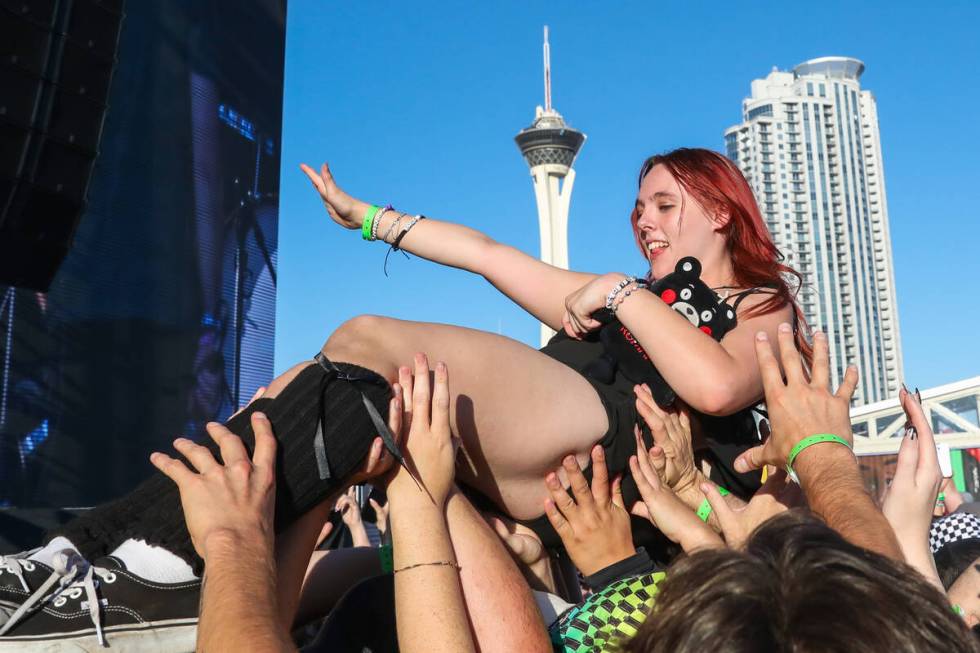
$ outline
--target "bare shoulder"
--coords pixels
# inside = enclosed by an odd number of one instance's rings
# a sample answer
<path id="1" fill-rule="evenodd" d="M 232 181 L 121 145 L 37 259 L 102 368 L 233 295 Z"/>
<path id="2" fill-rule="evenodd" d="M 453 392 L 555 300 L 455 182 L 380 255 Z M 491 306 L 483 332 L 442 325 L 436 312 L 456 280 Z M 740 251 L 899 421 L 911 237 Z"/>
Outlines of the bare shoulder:
<path id="1" fill-rule="evenodd" d="M 750 314 L 758 307 L 771 299 L 777 293 L 776 289 L 761 287 L 732 293 L 732 297 L 737 297 L 736 301 L 729 300 L 728 303 L 736 306 L 737 315 L 740 321 L 753 321 L 757 319 L 775 320 L 776 322 L 791 321 L 793 314 L 793 306 L 788 303 L 776 310 L 762 315 L 756 315 L 749 318 L 745 317 Z"/>

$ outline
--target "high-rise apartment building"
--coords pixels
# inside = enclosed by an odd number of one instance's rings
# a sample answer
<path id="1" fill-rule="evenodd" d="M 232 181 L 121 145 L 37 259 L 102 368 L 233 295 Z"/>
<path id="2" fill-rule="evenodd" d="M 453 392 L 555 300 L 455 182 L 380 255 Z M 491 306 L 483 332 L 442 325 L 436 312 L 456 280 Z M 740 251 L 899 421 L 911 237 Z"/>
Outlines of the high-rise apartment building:
<path id="1" fill-rule="evenodd" d="M 823 57 L 802 63 L 788 73 L 775 69 L 765 78 L 752 81 L 751 96 L 743 101 L 743 122 L 725 130 L 726 154 L 741 168 L 752 187 L 767 224 L 788 264 L 803 274 L 804 284 L 800 297 L 809 325 L 828 332 L 833 384 L 839 383 L 848 364 L 856 364 L 861 377 L 854 401 L 857 406 L 897 395 L 902 376 L 902 359 L 881 148 L 875 99 L 871 92 L 861 89 L 859 80 L 865 66 L 861 61 L 844 57 Z"/>

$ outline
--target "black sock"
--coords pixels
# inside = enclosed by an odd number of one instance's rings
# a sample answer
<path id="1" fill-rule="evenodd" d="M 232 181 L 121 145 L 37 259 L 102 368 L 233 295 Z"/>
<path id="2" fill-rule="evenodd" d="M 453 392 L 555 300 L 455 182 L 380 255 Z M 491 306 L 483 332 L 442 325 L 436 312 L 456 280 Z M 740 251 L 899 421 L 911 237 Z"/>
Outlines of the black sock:
<path id="1" fill-rule="evenodd" d="M 387 419 L 391 390 L 387 380 L 374 372 L 352 364 L 336 363 L 343 379 L 316 364 L 306 367 L 273 399 L 260 398 L 225 424 L 229 429 L 241 437 L 250 455 L 255 447 L 250 417 L 254 411 L 263 411 L 271 422 L 277 441 L 275 526 L 277 534 L 327 498 L 363 462 L 378 431 L 364 405 L 364 396 L 373 403 L 383 419 Z M 200 576 L 204 564 L 194 551 L 184 519 L 176 484 L 160 472 L 155 473 L 128 495 L 92 510 L 47 535 L 46 542 L 58 534 L 67 537 L 87 559 L 92 560 L 108 554 L 126 539 L 135 538 L 164 548 L 188 562 Z M 318 466 L 314 443 L 323 415 L 323 440 L 330 476 L 323 478 L 322 464 Z M 217 445 L 207 438 L 202 443 L 220 460 Z"/>

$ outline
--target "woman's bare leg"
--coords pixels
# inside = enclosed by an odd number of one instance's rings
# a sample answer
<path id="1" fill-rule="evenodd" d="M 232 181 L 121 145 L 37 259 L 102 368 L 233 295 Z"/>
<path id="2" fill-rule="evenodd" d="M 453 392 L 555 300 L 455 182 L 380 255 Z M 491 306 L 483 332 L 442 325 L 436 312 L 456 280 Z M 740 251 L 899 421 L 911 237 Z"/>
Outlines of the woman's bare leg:
<path id="1" fill-rule="evenodd" d="M 453 432 L 461 438 L 466 452 L 460 458 L 456 479 L 484 493 L 515 519 L 533 519 L 543 514 L 543 501 L 547 494 L 542 480 L 547 472 L 557 468 L 562 457 L 573 452 L 585 466 L 590 448 L 607 430 L 607 418 L 597 394 L 580 373 L 517 341 L 493 334 L 455 326 L 413 322 L 373 316 L 361 316 L 344 323 L 325 344 L 322 352 L 333 361 L 354 363 L 375 371 L 394 383 L 399 366 L 409 364 L 416 352 L 424 352 L 431 361 L 444 361 L 451 371 L 451 421 Z"/>

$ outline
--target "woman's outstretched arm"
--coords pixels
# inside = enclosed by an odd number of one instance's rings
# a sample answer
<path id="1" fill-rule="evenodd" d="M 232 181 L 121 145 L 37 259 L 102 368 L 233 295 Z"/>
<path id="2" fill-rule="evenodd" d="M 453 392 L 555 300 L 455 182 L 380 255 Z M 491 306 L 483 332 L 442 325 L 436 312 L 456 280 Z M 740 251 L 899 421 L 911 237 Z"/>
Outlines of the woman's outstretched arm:
<path id="1" fill-rule="evenodd" d="M 564 298 L 593 279 L 596 275 L 569 271 L 545 263 L 513 247 L 499 243 L 480 231 L 461 225 L 427 218 L 416 223 L 399 244 L 400 248 L 431 261 L 481 275 L 505 295 L 538 319 L 556 330 L 561 328 Z M 317 172 L 305 164 L 300 166 L 319 193 L 332 219 L 347 229 L 360 229 L 370 205 L 350 196 L 338 187 L 326 164 Z M 390 243 L 404 230 L 413 216 L 407 215 L 399 220 L 401 212 L 387 211 L 381 217 L 376 230 L 378 238 Z"/>

